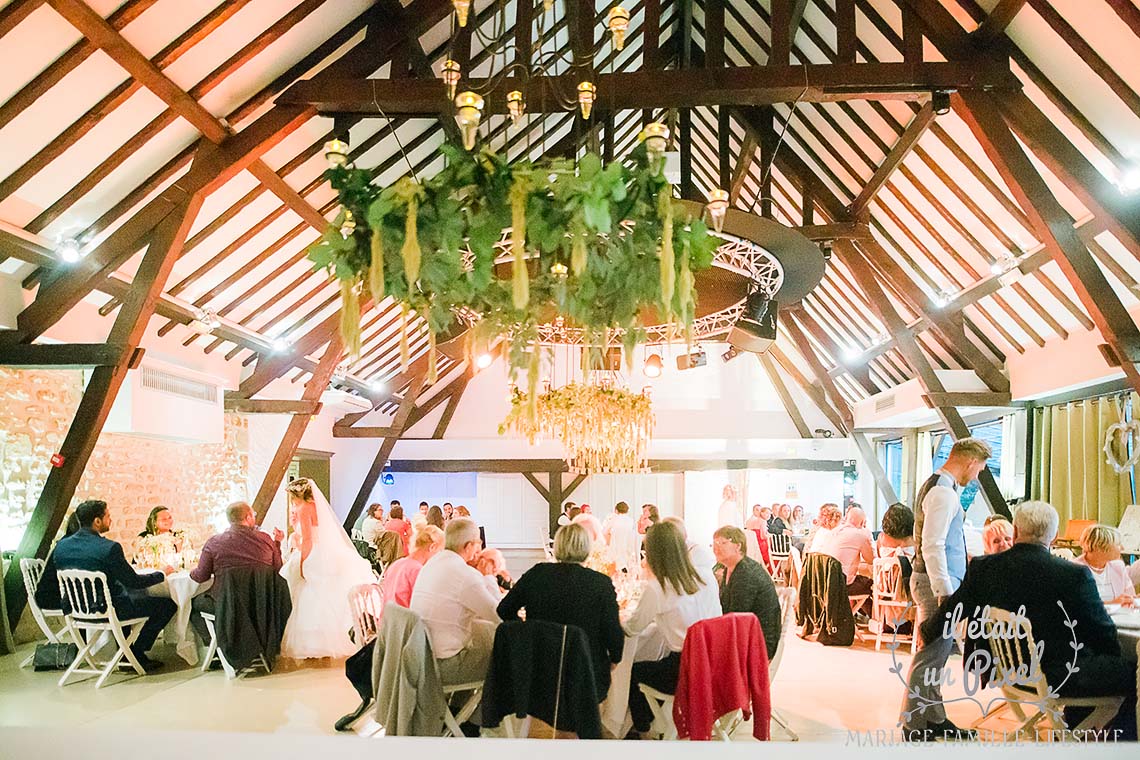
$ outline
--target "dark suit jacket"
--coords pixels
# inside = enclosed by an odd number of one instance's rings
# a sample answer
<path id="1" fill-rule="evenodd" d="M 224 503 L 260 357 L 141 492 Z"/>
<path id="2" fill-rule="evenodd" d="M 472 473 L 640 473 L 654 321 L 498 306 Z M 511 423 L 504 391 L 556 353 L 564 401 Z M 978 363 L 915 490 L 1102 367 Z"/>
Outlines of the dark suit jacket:
<path id="1" fill-rule="evenodd" d="M 1072 661 L 1073 651 L 1070 644 L 1074 636 L 1083 647 L 1080 656 L 1121 656 L 1116 628 L 1099 597 L 1093 577 L 1087 567 L 1053 556 L 1045 546 L 1019 542 L 1002 553 L 974 558 L 968 565 L 964 579 L 958 590 L 943 603 L 935 617 L 923 624 L 923 636 L 927 641 L 942 635 L 945 619 L 961 604 L 961 619 L 979 619 L 986 605 L 1016 613 L 1023 605 L 1035 642 L 1044 642 L 1041 668 L 1050 684 L 1056 688 L 1065 679 L 1066 665 Z M 982 639 L 971 639 L 966 649 L 988 648 L 988 644 Z M 1066 616 L 1076 624 L 1071 631 L 1066 624 Z"/>
<path id="2" fill-rule="evenodd" d="M 162 582 L 165 578 L 162 572 L 138 574 L 126 560 L 122 546 L 118 543 L 102 537 L 88 528 L 81 528 L 78 532 L 59 541 L 52 554 L 54 570 L 67 570 L 72 569 L 103 572 L 107 577 L 113 602 L 121 613 L 130 606 L 130 591 L 144 589 Z M 52 582 L 58 587 L 57 577 L 49 579 L 46 569 L 42 583 Z"/>
<path id="3" fill-rule="evenodd" d="M 723 613 L 752 613 L 758 618 L 763 632 L 767 654 L 769 659 L 774 657 L 781 633 L 781 617 L 779 599 L 773 580 L 767 570 L 751 558 L 743 557 L 730 575 L 728 582 L 721 587 L 720 594 L 721 605 Z"/>
<path id="4" fill-rule="evenodd" d="M 544 621 L 579 627 L 586 634 L 599 695 L 604 698 L 610 683 L 610 663 L 620 663 L 624 644 L 624 636 L 620 623 L 615 589 L 610 579 L 603 574 L 577 564 L 556 562 L 537 564 L 521 576 L 498 606 L 498 613 L 504 621 L 518 620 L 519 609 L 525 608 L 527 621 Z"/>

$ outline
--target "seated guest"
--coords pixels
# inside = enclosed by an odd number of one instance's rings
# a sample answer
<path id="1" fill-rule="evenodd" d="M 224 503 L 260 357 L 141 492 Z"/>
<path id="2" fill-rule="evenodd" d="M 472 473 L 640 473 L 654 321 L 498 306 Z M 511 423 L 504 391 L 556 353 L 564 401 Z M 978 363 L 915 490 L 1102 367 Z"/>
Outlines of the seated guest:
<path id="1" fill-rule="evenodd" d="M 601 539 L 603 531 L 602 523 L 591 513 L 589 505 L 583 504 L 580 508 L 580 512 L 576 518 L 571 522 L 582 525 L 586 528 L 592 544 Z"/>
<path id="2" fill-rule="evenodd" d="M 669 522 L 676 526 L 680 532 L 685 543 L 694 566 L 699 571 L 712 570 L 717 563 L 714 553 L 708 547 L 689 540 L 686 527 L 682 518 L 674 516 L 663 518 L 662 522 Z"/>
<path id="3" fill-rule="evenodd" d="M 148 618 L 131 649 L 141 665 L 149 672 L 161 667 L 162 663 L 147 656 L 158 635 L 173 617 L 178 607 L 169 597 L 153 597 L 145 594 L 145 589 L 163 582 L 172 569 L 168 567 L 161 572 L 139 574 L 128 563 L 121 545 L 102 536 L 112 528 L 112 516 L 105 501 L 88 499 L 75 508 L 80 529 L 74 534 L 60 540 L 53 553 L 56 570 L 79 570 L 103 572 L 106 576 L 112 601 L 119 619 L 142 617 Z"/>
<path id="4" fill-rule="evenodd" d="M 525 610 L 527 620 L 540 620 L 579 627 L 583 630 L 589 643 L 598 693 L 603 699 L 609 690 L 611 666 L 621 661 L 625 638 L 619 620 L 619 609 L 613 584 L 604 574 L 582 566 L 591 551 L 591 542 L 587 531 L 581 524 L 570 524 L 557 529 L 553 549 L 556 561 L 536 564 L 523 574 L 498 605 L 498 613 L 504 621 L 517 620 L 519 609 Z"/>
<path id="5" fill-rule="evenodd" d="M 771 533 L 770 528 L 774 518 L 773 507 L 761 506 L 758 517 L 763 526 L 763 529 L 769 534 Z"/>
<path id="6" fill-rule="evenodd" d="M 820 525 L 809 551 L 829 555 L 840 561 L 846 577 L 848 596 L 869 595 L 873 587 L 870 577 L 859 573 L 860 563 L 873 564 L 874 556 L 870 532 L 865 528 L 866 516 L 858 505 L 851 508 L 842 523 L 838 508 L 833 505 L 825 505 L 820 512 Z"/>
<path id="7" fill-rule="evenodd" d="M 402 607 L 409 607 L 415 583 L 424 565 L 444 547 L 444 532 L 434 526 L 425 526 L 414 538 L 411 553 L 407 556 L 397 560 L 388 567 L 384 575 L 383 582 L 385 602 L 393 602 Z"/>
<path id="8" fill-rule="evenodd" d="M 469 564 L 482 574 L 487 585 L 494 593 L 500 594 L 510 590 L 512 582 L 509 572 L 507 571 L 505 559 L 501 551 L 497 549 L 483 549 Z"/>
<path id="9" fill-rule="evenodd" d="M 208 539 L 202 549 L 197 567 L 190 572 L 191 579 L 198 583 L 204 583 L 227 569 L 238 568 L 269 567 L 278 572 L 282 566 L 282 556 L 280 542 L 285 537 L 280 529 L 275 529 L 272 537 L 258 529 L 255 513 L 248 503 L 239 501 L 229 505 L 226 510 L 229 529 Z M 216 601 L 210 590 L 193 598 L 191 622 L 202 641 L 208 642 L 210 637 L 204 621 L 201 617 L 202 613 L 214 614 L 216 610 Z"/>
<path id="10" fill-rule="evenodd" d="M 443 516 L 445 522 L 450 521 L 455 516 L 454 511 L 453 505 L 449 502 L 445 502 L 442 506 Z"/>
<path id="11" fill-rule="evenodd" d="M 722 570 L 720 589 L 720 602 L 723 613 L 751 613 L 756 615 L 763 631 L 768 658 L 774 657 L 781 635 L 781 614 L 779 598 L 773 581 L 767 570 L 756 561 L 746 556 L 745 532 L 732 526 L 723 526 L 714 533 L 712 550 Z"/>
<path id="12" fill-rule="evenodd" d="M 411 537 L 411 525 L 408 521 L 404 519 L 404 513 L 400 505 L 397 502 L 389 511 L 389 517 L 385 525 L 385 530 L 395 532 L 400 535 L 402 543 L 402 554 L 406 556 Z"/>
<path id="13" fill-rule="evenodd" d="M 478 527 L 471 519 L 454 519 L 445 529 L 444 549 L 425 563 L 416 580 L 409 607 L 422 617 L 434 655 L 438 661 L 440 679 L 444 686 L 484 680 L 488 668 L 494 637 L 494 630 L 499 620 L 497 609 L 500 598 L 489 589 L 480 573 L 467 563 L 481 552 Z"/>
<path id="14" fill-rule="evenodd" d="M 643 504 L 642 511 L 637 526 L 639 534 L 644 535 L 649 527 L 660 522 L 660 514 L 657 506 L 652 504 Z"/>
<path id="15" fill-rule="evenodd" d="M 35 595 L 35 602 L 41 609 L 50 610 L 58 610 L 62 608 L 59 583 L 54 558 L 54 548 L 47 558 Z M 73 511 L 65 522 L 63 538 L 74 535 L 79 529 L 77 514 Z"/>
<path id="16" fill-rule="evenodd" d="M 914 557 L 915 546 L 913 533 L 915 517 L 911 509 L 900 503 L 894 503 L 883 514 L 880 533 L 875 545 L 876 552 L 879 557 L 887 557 L 903 555 L 909 557 Z"/>
<path id="17" fill-rule="evenodd" d="M 987 519 L 982 535 L 984 554 L 989 555 L 996 554 L 1012 547 L 1014 542 L 1014 532 L 1013 525 L 1007 520 L 1000 516 L 991 515 L 992 519 Z"/>
<path id="18" fill-rule="evenodd" d="M 790 520 L 790 515 L 785 504 L 778 504 L 770 511 L 770 515 L 766 520 L 768 531 L 771 535 L 782 535 L 789 529 L 784 517 L 788 517 Z"/>
<path id="19" fill-rule="evenodd" d="M 438 506 L 431 506 L 427 513 L 427 524 L 434 526 L 442 530 L 445 528 L 445 522 L 442 509 Z"/>
<path id="20" fill-rule="evenodd" d="M 1120 532 L 1115 528 L 1103 525 L 1092 525 L 1084 529 L 1079 540 L 1083 554 L 1074 561 L 1089 568 L 1096 583 L 1098 594 L 1103 602 L 1121 604 L 1130 606 L 1134 603 L 1135 590 L 1127 569 L 1121 558 L 1123 544 Z"/>
<path id="21" fill-rule="evenodd" d="M 972 630 L 989 630 L 982 617 L 991 607 L 1025 615 L 1040 650 L 1039 670 L 1062 697 L 1099 696 L 1123 696 L 1124 703 L 1109 730 L 1121 730 L 1120 739 L 1136 740 L 1136 662 L 1123 659 L 1116 628 L 1106 611 L 1088 568 L 1050 554 L 1049 548 L 1058 534 L 1058 512 L 1049 504 L 1031 500 L 1019 506 L 1013 516 L 1014 545 L 1006 551 L 973 559 L 967 566 L 961 586 L 939 606 L 937 613 L 920 626 L 923 639 L 929 642 L 946 635 L 947 619 L 959 609 Z M 985 640 L 969 639 L 964 662 L 978 662 L 969 649 L 989 650 Z M 1071 644 L 1075 633 L 1082 648 L 1075 654 Z M 1073 726 L 1077 716 L 1066 716 L 1066 723 Z M 1077 667 L 1071 673 L 1068 667 L 1075 657 Z"/>
<path id="22" fill-rule="evenodd" d="M 374 503 L 369 505 L 366 516 L 361 526 L 361 533 L 365 541 L 375 546 L 380 535 L 385 531 L 384 516 L 384 510 L 382 504 L 378 503 Z"/>
<path id="23" fill-rule="evenodd" d="M 766 526 L 766 520 L 762 517 L 763 507 L 759 504 L 754 504 L 752 507 L 752 512 L 750 517 L 746 520 L 744 525 L 745 529 L 754 530 L 758 529 L 762 523 Z"/>
<path id="24" fill-rule="evenodd" d="M 425 501 L 421 501 L 419 505 L 419 513 L 426 516 L 429 510 L 429 504 Z"/>
<path id="25" fill-rule="evenodd" d="M 167 507 L 159 505 L 153 508 L 149 514 L 143 531 L 138 534 L 139 538 L 162 535 L 170 535 L 173 541 L 174 550 L 178 552 L 191 548 L 182 531 L 173 529 L 174 522 L 173 515 Z"/>
<path id="26" fill-rule="evenodd" d="M 802 533 L 807 531 L 810 526 L 810 522 L 806 517 L 802 505 L 796 505 L 791 512 L 791 527 L 794 533 Z"/>
<path id="27" fill-rule="evenodd" d="M 690 559 L 683 535 L 674 523 L 661 522 L 647 529 L 644 546 L 647 566 L 653 577 L 646 583 L 642 597 L 624 628 L 627 635 L 636 636 L 654 622 L 668 652 L 663 659 L 635 662 L 632 667 L 629 691 L 629 704 L 633 722 L 630 738 L 638 738 L 650 729 L 653 716 L 647 701 L 639 687 L 642 683 L 665 693 L 674 693 L 679 673 L 680 655 L 689 626 L 703 619 L 720 616 L 721 610 L 717 584 L 711 571 L 696 569 Z"/>

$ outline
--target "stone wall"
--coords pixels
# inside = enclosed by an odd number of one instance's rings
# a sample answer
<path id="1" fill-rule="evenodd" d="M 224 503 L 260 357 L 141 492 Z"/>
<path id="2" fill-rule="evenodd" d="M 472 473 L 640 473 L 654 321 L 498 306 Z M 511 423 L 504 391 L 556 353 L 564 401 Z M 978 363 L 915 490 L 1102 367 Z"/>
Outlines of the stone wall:
<path id="1" fill-rule="evenodd" d="M 234 499 L 248 499 L 248 423 L 240 415 L 226 415 L 224 444 L 188 444 L 132 435 L 107 433 L 100 436 L 70 508 L 87 498 L 107 500 L 113 514 L 113 526 L 109 536 L 129 548 L 134 537 L 143 529 L 149 510 L 162 503 L 173 512 L 176 528 L 184 530 L 197 548 L 224 521 L 223 508 Z M 0 548 L 15 549 L 50 470 L 50 458 L 63 441 L 83 392 L 83 372 L 76 370 L 0 370 Z"/>

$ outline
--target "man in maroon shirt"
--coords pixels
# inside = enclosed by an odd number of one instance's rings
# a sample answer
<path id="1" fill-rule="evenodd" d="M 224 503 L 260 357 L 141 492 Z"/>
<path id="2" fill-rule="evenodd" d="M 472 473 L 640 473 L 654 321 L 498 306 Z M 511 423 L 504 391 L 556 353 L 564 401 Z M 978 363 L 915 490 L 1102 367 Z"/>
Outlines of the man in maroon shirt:
<path id="1" fill-rule="evenodd" d="M 228 569 L 267 566 L 276 571 L 282 567 L 281 541 L 285 537 L 280 529 L 275 529 L 272 538 L 257 528 L 255 512 L 246 502 L 235 502 L 227 507 L 226 514 L 231 528 L 210 538 L 202 548 L 198 565 L 189 575 L 196 583 L 203 583 Z M 204 642 L 209 641 L 209 635 L 200 613 L 215 613 L 215 601 L 208 591 L 193 599 L 191 621 L 196 631 Z"/>

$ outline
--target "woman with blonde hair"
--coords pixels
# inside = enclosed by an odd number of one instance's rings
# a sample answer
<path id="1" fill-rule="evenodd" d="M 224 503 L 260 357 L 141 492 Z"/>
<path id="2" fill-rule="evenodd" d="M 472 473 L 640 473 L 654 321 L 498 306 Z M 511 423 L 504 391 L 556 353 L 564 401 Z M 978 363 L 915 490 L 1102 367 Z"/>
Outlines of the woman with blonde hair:
<path id="1" fill-rule="evenodd" d="M 1100 597 L 1103 602 L 1132 606 L 1135 598 L 1135 589 L 1129 576 L 1128 571 L 1121 558 L 1122 538 L 1119 530 L 1109 526 L 1097 524 L 1085 528 L 1078 540 L 1083 553 L 1074 561 L 1089 568 L 1093 576 Z"/>
<path id="2" fill-rule="evenodd" d="M 408 556 L 398 559 L 388 567 L 384 575 L 383 582 L 385 601 L 391 601 L 402 607 L 408 608 L 416 578 L 428 560 L 444 548 L 444 531 L 433 525 L 427 525 L 415 535 Z"/>
<path id="3" fill-rule="evenodd" d="M 1013 525 L 1007 520 L 998 515 L 997 519 L 987 521 L 983 530 L 982 537 L 985 555 L 990 555 L 1005 551 L 1013 546 Z"/>
<path id="4" fill-rule="evenodd" d="M 649 731 L 653 716 L 647 701 L 639 686 L 644 683 L 664 693 L 674 693 L 679 672 L 680 655 L 688 628 L 695 622 L 721 614 L 718 584 L 710 569 L 694 567 L 684 535 L 674 522 L 661 522 L 647 529 L 644 544 L 646 563 L 651 574 L 637 607 L 624 627 L 627 635 L 638 636 L 653 622 L 663 641 L 664 655 L 661 659 L 634 662 L 630 681 L 629 704 L 633 720 L 632 738 Z"/>

